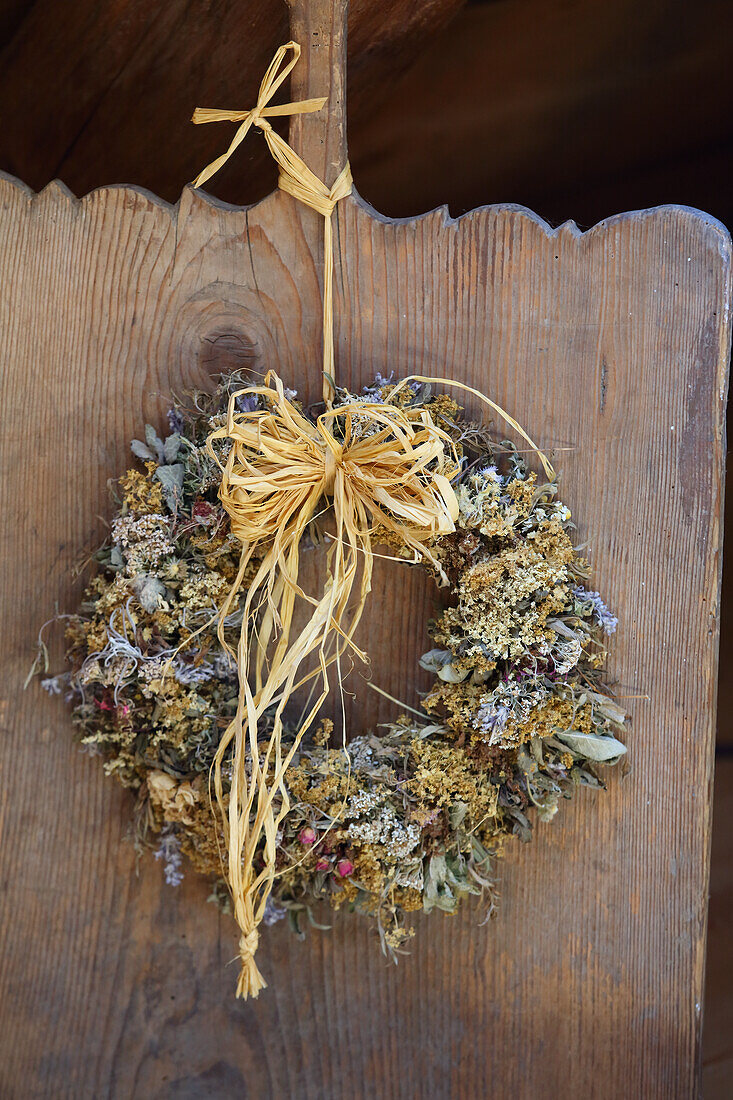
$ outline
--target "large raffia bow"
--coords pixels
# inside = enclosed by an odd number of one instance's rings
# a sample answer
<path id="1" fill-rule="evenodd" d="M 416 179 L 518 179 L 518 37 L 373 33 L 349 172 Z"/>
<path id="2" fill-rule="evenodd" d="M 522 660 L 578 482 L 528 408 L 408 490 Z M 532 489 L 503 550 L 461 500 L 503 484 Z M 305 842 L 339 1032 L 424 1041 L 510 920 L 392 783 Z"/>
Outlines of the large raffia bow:
<path id="1" fill-rule="evenodd" d="M 226 426 L 214 432 L 208 443 L 215 458 L 219 453 L 218 440 L 231 447 L 222 468 L 220 495 L 243 549 L 239 574 L 220 613 L 219 637 L 226 647 L 223 625 L 239 595 L 242 624 L 237 654 L 240 688 L 237 712 L 220 743 L 215 760 L 214 782 L 217 801 L 225 810 L 228 874 L 236 917 L 242 930 L 239 995 L 256 995 L 264 984 L 254 960 L 258 932 L 275 874 L 277 829 L 290 808 L 284 777 L 295 751 L 329 693 L 328 666 L 336 661 L 340 683 L 340 658 L 348 646 L 365 661 L 366 657 L 352 642 L 372 584 L 372 537 L 375 526 L 390 532 L 413 551 L 414 560 L 427 560 L 441 571 L 430 547 L 434 539 L 453 530 L 458 505 L 450 482 L 460 468 L 450 439 L 425 412 L 405 411 L 391 405 L 356 402 L 328 409 L 313 423 L 286 397 L 281 379 L 270 371 L 263 386 L 253 386 L 232 395 Z M 310 522 L 327 506 L 325 498 L 332 499 L 334 530 L 327 558 L 327 580 L 321 596 L 305 594 L 299 581 L 299 547 Z M 315 654 L 321 691 L 300 724 L 289 752 L 282 753 L 283 711 L 293 691 L 303 682 L 302 663 Z M 305 599 L 312 607 L 308 623 L 293 637 L 292 621 L 296 600 Z M 264 408 L 238 414 L 238 399 L 255 395 Z M 223 765 L 232 756 L 231 784 L 227 803 L 222 780 Z M 274 704 L 271 732 L 261 740 L 265 714 Z M 252 863 L 264 835 L 263 865 L 257 873 Z M 246 572 L 255 572 L 245 597 L 240 591 Z M 347 609 L 355 586 L 359 593 L 347 619 Z"/>
<path id="2" fill-rule="evenodd" d="M 208 445 L 222 472 L 219 495 L 242 546 L 239 572 L 219 613 L 219 638 L 237 660 L 239 683 L 238 708 L 220 743 L 214 761 L 214 787 L 227 849 L 226 871 L 241 935 L 238 996 L 257 996 L 265 984 L 255 961 L 260 926 L 275 876 L 278 830 L 290 807 L 285 775 L 299 744 L 329 693 L 329 669 L 334 663 L 341 688 L 341 658 L 347 650 L 366 660 L 353 641 L 371 586 L 374 535 L 391 535 L 444 578 L 434 551 L 434 540 L 453 531 L 459 508 L 451 483 L 460 468 L 454 444 L 425 409 L 400 407 L 399 394 L 412 381 L 434 381 L 418 375 L 402 380 L 386 402 L 353 401 L 334 406 L 331 216 L 337 201 L 352 190 L 348 164 L 329 190 L 270 126 L 267 117 L 319 110 L 326 100 L 316 99 L 271 108 L 267 103 L 296 64 L 301 49 L 293 41 L 279 49 L 262 82 L 256 106 L 250 111 L 196 110 L 194 122 L 229 120 L 242 123 L 227 151 L 200 174 L 195 185 L 205 182 L 226 162 L 252 126 L 259 126 L 280 169 L 280 187 L 324 216 L 323 366 L 325 411 L 313 422 L 289 399 L 279 377 L 271 370 L 261 385 L 244 388 L 231 396 L 226 425 L 211 434 Z M 327 556 L 327 579 L 322 593 L 313 597 L 301 588 L 299 546 L 312 520 L 332 507 L 334 528 Z M 301 719 L 289 750 L 282 752 L 284 709 L 297 687 L 319 678 L 320 694 Z M 446 379 L 437 380 L 472 394 L 502 416 L 537 451 L 550 477 L 551 467 L 520 426 L 497 405 L 471 387 Z M 242 617 L 236 655 L 228 645 L 223 628 L 235 609 Z M 292 624 L 297 601 L 311 605 L 310 618 L 296 634 Z M 304 671 L 307 658 L 317 661 L 315 671 Z M 257 398 L 257 407 L 250 411 L 244 398 Z"/>

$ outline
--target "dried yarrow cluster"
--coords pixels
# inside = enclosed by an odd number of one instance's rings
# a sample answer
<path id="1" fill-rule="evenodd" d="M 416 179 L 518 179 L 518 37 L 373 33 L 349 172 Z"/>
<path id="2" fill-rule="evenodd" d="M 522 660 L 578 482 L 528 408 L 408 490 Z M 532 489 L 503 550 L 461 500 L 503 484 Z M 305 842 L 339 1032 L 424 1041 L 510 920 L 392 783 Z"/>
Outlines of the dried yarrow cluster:
<path id="1" fill-rule="evenodd" d="M 420 661 L 436 681 L 422 702 L 425 718 L 399 716 L 381 737 L 368 732 L 352 740 L 347 751 L 332 745 L 332 724 L 324 719 L 314 739 L 302 745 L 287 782 L 293 807 L 278 838 L 280 868 L 266 916 L 269 923 L 287 914 L 299 930 L 317 901 L 360 909 L 375 917 L 384 949 L 394 955 L 412 933 L 404 918 L 409 911 L 454 910 L 465 895 L 491 893 L 491 863 L 509 837 L 530 838 L 533 814 L 547 822 L 578 786 L 602 787 L 598 765 L 615 763 L 626 750 L 618 738 L 626 716 L 603 685 L 604 637 L 617 625 L 598 593 L 586 588 L 588 567 L 571 546 L 569 510 L 556 499 L 556 485 L 539 483 L 510 444 L 494 444 L 484 429 L 464 422 L 452 398 L 416 383 L 400 394 L 399 403 L 421 406 L 451 435 L 463 460 L 456 488 L 460 511 L 455 533 L 438 541 L 433 550 L 450 582 L 449 604 L 430 628 L 434 646 Z M 222 876 L 222 838 L 210 802 L 209 773 L 216 748 L 237 704 L 237 671 L 216 637 L 217 612 L 237 572 L 239 549 L 217 497 L 219 471 L 204 443 L 223 420 L 229 397 L 244 381 L 234 374 L 211 395 L 199 394 L 170 413 L 170 433 L 164 441 L 148 426 L 145 439 L 131 445 L 142 466 L 128 471 L 115 486 L 117 510 L 79 612 L 65 618 L 70 671 L 43 681 L 46 688 L 69 698 L 82 745 L 103 757 L 105 770 L 138 793 L 138 842 L 154 849 L 172 886 L 181 882 L 185 858 L 194 869 L 214 878 L 214 897 L 227 901 Z M 379 376 L 360 396 L 367 400 L 389 401 L 393 383 Z M 228 641 L 235 644 L 242 618 L 235 601 L 225 626 Z M 250 412 L 258 398 L 245 397 Z M 338 401 L 355 400 L 340 390 Z"/>

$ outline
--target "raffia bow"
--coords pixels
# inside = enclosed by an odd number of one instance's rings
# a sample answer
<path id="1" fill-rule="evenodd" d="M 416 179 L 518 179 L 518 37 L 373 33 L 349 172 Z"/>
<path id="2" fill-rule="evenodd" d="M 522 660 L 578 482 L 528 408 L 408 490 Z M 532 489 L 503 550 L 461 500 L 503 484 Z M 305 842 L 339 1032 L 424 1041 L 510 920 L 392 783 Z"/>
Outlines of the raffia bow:
<path id="1" fill-rule="evenodd" d="M 201 173 L 195 185 L 205 182 L 224 164 L 253 125 L 261 128 L 280 170 L 280 187 L 324 216 L 323 366 L 325 411 L 313 423 L 287 397 L 281 379 L 271 370 L 262 385 L 244 388 L 231 396 L 226 426 L 213 432 L 207 445 L 221 469 L 220 497 L 242 546 L 239 571 L 219 615 L 219 639 L 231 651 L 224 634 L 225 622 L 238 601 L 243 621 L 236 653 L 239 681 L 238 711 L 221 740 L 214 762 L 214 786 L 227 848 L 227 873 L 235 915 L 241 930 L 238 996 L 256 996 L 265 985 L 255 961 L 260 925 L 275 876 L 278 830 L 290 807 L 285 774 L 299 745 L 329 693 L 329 667 L 334 663 L 341 686 L 341 658 L 347 649 L 366 660 L 353 641 L 370 590 L 374 556 L 371 543 L 377 531 L 391 533 L 421 561 L 443 574 L 433 548 L 436 539 L 453 531 L 459 508 L 451 482 L 461 469 L 454 443 L 424 409 L 400 408 L 394 399 L 410 381 L 438 381 L 469 392 L 496 411 L 537 451 L 550 477 L 553 469 L 520 426 L 497 405 L 472 388 L 450 380 L 413 376 L 400 382 L 387 403 L 356 401 L 334 406 L 331 215 L 337 201 L 352 190 L 348 164 L 330 190 L 267 123 L 267 117 L 321 109 L 326 100 L 316 99 L 270 108 L 267 103 L 297 62 L 301 49 L 293 41 L 279 49 L 263 81 L 255 108 L 245 112 L 196 110 L 194 122 L 229 120 L 242 122 L 228 150 Z M 322 594 L 311 596 L 301 587 L 299 546 L 315 515 L 332 506 L 334 530 L 327 555 L 327 577 Z M 300 723 L 289 750 L 282 752 L 283 712 L 294 690 L 314 676 L 320 678 L 320 693 Z M 307 624 L 294 636 L 293 615 L 299 599 L 312 607 Z M 240 412 L 239 398 L 257 396 L 259 408 Z M 316 656 L 316 673 L 303 674 L 304 661 Z M 285 69 L 280 68 L 288 52 L 293 54 Z M 245 577 L 254 574 L 244 596 Z M 262 737 L 267 713 L 270 732 Z"/>
<path id="2" fill-rule="evenodd" d="M 232 445 L 222 471 L 220 496 L 243 548 L 239 574 L 220 613 L 219 639 L 226 645 L 222 627 L 256 555 L 265 550 L 244 598 L 241 633 L 237 653 L 240 683 L 238 710 L 219 746 L 215 761 L 214 784 L 218 804 L 226 807 L 225 831 L 229 878 L 236 917 L 243 931 L 240 949 L 243 966 L 237 993 L 256 996 L 264 984 L 254 961 L 252 932 L 262 919 L 275 874 L 277 830 L 290 807 L 284 776 L 299 744 L 329 693 L 328 667 L 350 647 L 362 660 L 367 658 L 352 642 L 372 584 L 372 537 L 375 526 L 391 531 L 413 551 L 415 560 L 427 560 L 440 570 L 429 543 L 452 530 L 458 509 L 450 480 L 460 468 L 449 438 L 425 412 L 411 414 L 395 407 L 357 402 L 326 411 L 313 424 L 286 398 L 282 381 L 271 371 L 262 386 L 250 387 L 231 396 L 227 425 L 210 436 L 211 454 L 218 456 L 217 440 Z M 310 522 L 325 507 L 324 497 L 331 498 L 335 528 L 327 556 L 327 580 L 322 595 L 313 598 L 302 590 L 299 575 L 299 547 Z M 287 755 L 282 752 L 283 710 L 297 685 L 304 661 L 315 653 L 321 691 L 301 723 Z M 293 637 L 292 620 L 297 598 L 311 603 L 312 611 L 306 626 Z M 241 414 L 235 410 L 238 397 L 257 395 L 265 408 Z M 260 742 L 265 712 L 275 704 L 272 733 Z M 222 778 L 224 763 L 232 755 L 231 785 L 227 804 Z M 252 862 L 264 834 L 263 868 L 256 874 Z M 358 590 L 355 607 L 346 615 L 355 586 Z"/>

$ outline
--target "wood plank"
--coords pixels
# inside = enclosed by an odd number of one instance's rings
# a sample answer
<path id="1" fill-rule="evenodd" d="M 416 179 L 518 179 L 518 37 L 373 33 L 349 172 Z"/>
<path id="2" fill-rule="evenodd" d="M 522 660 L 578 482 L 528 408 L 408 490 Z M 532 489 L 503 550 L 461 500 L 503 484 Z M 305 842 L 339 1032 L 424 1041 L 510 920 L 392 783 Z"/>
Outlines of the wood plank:
<path id="1" fill-rule="evenodd" d="M 583 794 L 527 848 L 514 848 L 503 870 L 499 921 L 480 929 L 477 911 L 419 919 L 414 952 L 395 969 L 380 957 L 375 936 L 357 918 L 339 915 L 332 931 L 298 942 L 279 926 L 269 930 L 260 951 L 271 987 L 255 1004 L 234 1002 L 234 927 L 205 904 L 206 885 L 191 879 L 172 892 L 151 860 L 139 865 L 124 840 L 130 801 L 74 748 L 64 713 L 35 686 L 21 692 L 39 622 L 53 606 L 74 607 L 80 586 L 70 569 L 103 530 L 107 481 L 129 462 L 128 442 L 145 419 L 162 419 L 166 393 L 205 380 L 226 363 L 276 366 L 308 396 L 320 392 L 320 220 L 278 192 L 250 209 L 232 209 L 187 189 L 175 209 L 129 187 L 102 189 L 79 201 L 57 185 L 36 196 L 7 178 L 0 181 L 0 330 L 4 424 L 0 447 L 2 696 L 4 947 L 0 994 L 8 1018 L 0 1042 L 0 1092 L 9 1096 L 401 1098 L 498 1096 L 689 1097 L 696 1087 L 703 972 L 719 589 L 724 402 L 729 341 L 730 239 L 719 224 L 699 212 L 673 206 L 612 218 L 581 235 L 571 223 L 554 231 L 525 209 L 488 206 L 454 222 L 442 211 L 399 224 L 381 218 L 355 195 L 338 211 L 337 352 L 341 379 L 358 386 L 380 369 L 447 374 L 484 389 L 519 418 L 563 464 L 563 493 L 590 548 L 599 584 L 622 619 L 611 660 L 623 694 L 634 695 L 631 771 L 604 795 Z M 421 685 L 414 669 L 434 595 L 420 573 L 382 565 L 360 637 L 370 646 L 373 680 L 404 699 Z M 353 678 L 352 727 L 385 719 L 390 709 Z"/>
<path id="2" fill-rule="evenodd" d="M 721 599 L 720 650 L 719 659 L 721 668 L 726 669 L 733 667 L 733 570 L 730 559 L 724 565 L 722 580 Z M 733 683 L 730 676 L 725 675 L 720 679 L 718 697 L 717 744 L 729 751 L 733 751 Z M 733 530 L 733 496 L 729 493 L 726 498 L 725 507 L 724 530 L 728 532 Z M 729 450 L 727 457 L 727 479 L 729 484 L 733 469 L 733 453 Z M 718 827 L 723 829 L 727 827 L 725 818 L 721 816 L 718 820 Z"/>
<path id="3" fill-rule="evenodd" d="M 724 751 L 716 760 L 708 940 L 708 954 L 706 974 L 704 1031 L 703 1036 L 703 1094 L 706 1100 L 728 1100 L 733 1072 L 733 1045 L 730 1022 L 733 1017 L 733 832 L 729 826 L 733 816 L 733 756 Z"/>

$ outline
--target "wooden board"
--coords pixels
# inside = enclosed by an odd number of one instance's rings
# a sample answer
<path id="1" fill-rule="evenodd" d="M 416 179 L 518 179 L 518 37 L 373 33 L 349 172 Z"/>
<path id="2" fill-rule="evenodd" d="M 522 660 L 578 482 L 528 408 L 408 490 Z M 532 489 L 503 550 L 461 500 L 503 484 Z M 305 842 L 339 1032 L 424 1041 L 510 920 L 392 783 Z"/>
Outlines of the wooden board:
<path id="1" fill-rule="evenodd" d="M 730 1086 L 733 1075 L 733 1046 L 730 1023 L 733 1016 L 733 831 L 730 826 L 733 816 L 733 755 L 726 751 L 718 756 L 716 764 L 708 935 L 708 956 L 706 969 L 705 1024 L 703 1039 L 703 1060 L 702 1087 L 705 1100 L 729 1100 Z"/>
<path id="2" fill-rule="evenodd" d="M 255 1004 L 234 1001 L 235 927 L 205 903 L 207 886 L 190 878 L 176 891 L 164 886 L 159 864 L 136 860 L 125 840 L 131 801 L 74 747 L 63 709 L 36 686 L 21 691 L 39 624 L 56 608 L 74 608 L 81 585 L 70 570 L 103 531 L 107 478 L 126 468 L 129 440 L 147 419 L 162 420 L 168 395 L 229 366 L 276 367 L 307 395 L 319 392 L 321 225 L 279 192 L 250 209 L 230 208 L 187 189 L 175 209 L 132 187 L 104 188 L 79 201 L 57 184 L 36 196 L 6 177 L 0 181 L 0 341 L 2 345 L 0 472 L 2 807 L 2 925 L 0 1093 L 3 1097 L 327 1098 L 582 1097 L 688 1098 L 696 1089 L 702 1001 L 720 567 L 724 408 L 729 340 L 730 240 L 718 222 L 694 210 L 672 207 L 620 215 L 581 235 L 571 222 L 555 232 L 528 211 L 512 206 L 486 207 L 453 222 L 442 211 L 398 224 L 383 219 L 354 195 L 337 212 L 337 351 L 340 379 L 357 386 L 378 371 L 445 373 L 484 389 L 515 415 L 563 467 L 563 493 L 593 560 L 596 580 L 622 619 L 610 665 L 633 714 L 629 774 L 612 776 L 607 794 L 583 794 L 527 847 L 515 846 L 501 873 L 501 909 L 497 922 L 479 928 L 479 910 L 420 919 L 412 953 L 395 970 L 362 920 L 344 915 L 302 944 L 279 926 L 267 931 L 260 961 L 271 986 Z M 403 698 L 421 685 L 414 670 L 434 596 L 421 574 L 396 567 L 380 571 L 362 634 L 371 651 L 373 680 Z M 311 43 L 292 95 L 332 93 L 328 128 L 309 117 L 292 130 L 312 167 L 332 179 L 344 156 L 342 0 L 328 0 L 294 16 L 295 36 Z M 390 709 L 356 681 L 352 725 L 383 720 Z"/>

